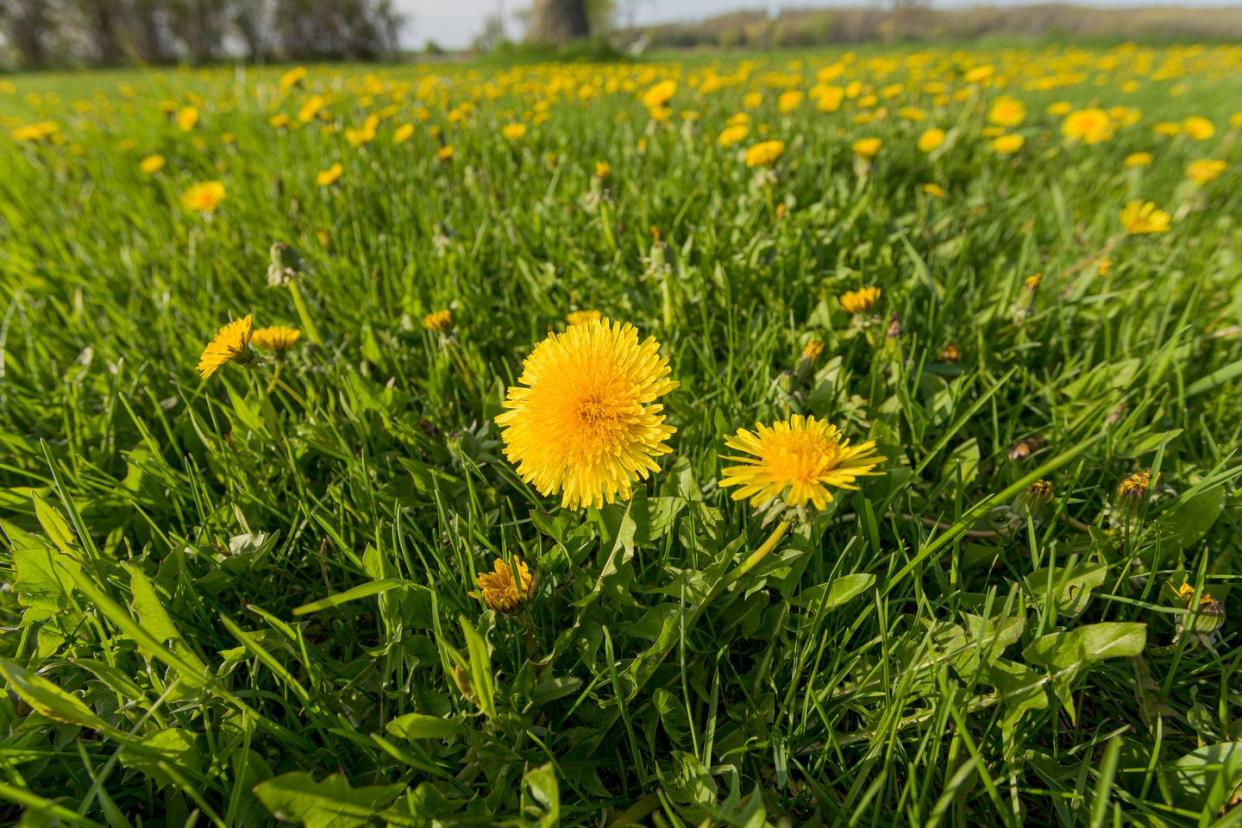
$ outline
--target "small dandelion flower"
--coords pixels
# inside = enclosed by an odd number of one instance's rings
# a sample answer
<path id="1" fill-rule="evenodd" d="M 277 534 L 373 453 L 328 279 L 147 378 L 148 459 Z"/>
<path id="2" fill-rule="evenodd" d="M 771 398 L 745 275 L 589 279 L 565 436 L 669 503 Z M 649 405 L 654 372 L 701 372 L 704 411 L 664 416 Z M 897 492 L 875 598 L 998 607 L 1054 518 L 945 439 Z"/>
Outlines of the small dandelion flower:
<path id="1" fill-rule="evenodd" d="M 181 131 L 188 132 L 192 130 L 198 122 L 199 118 L 199 110 L 193 106 L 187 106 L 178 111 L 175 117 L 176 124 Z"/>
<path id="2" fill-rule="evenodd" d="M 501 128 L 501 135 L 507 140 L 511 142 L 515 142 L 519 141 L 525 137 L 528 131 L 525 124 L 517 123 L 510 123 Z"/>
<path id="3" fill-rule="evenodd" d="M 1054 497 L 1054 488 L 1052 482 L 1045 479 L 1038 479 L 1028 486 L 1024 493 L 1023 501 L 1027 507 L 1033 510 L 1038 510 L 1050 503 Z"/>
<path id="4" fill-rule="evenodd" d="M 422 325 L 425 330 L 442 333 L 448 330 L 452 326 L 453 322 L 451 309 L 443 309 L 425 315 L 422 320 Z"/>
<path id="5" fill-rule="evenodd" d="M 916 145 L 922 153 L 930 153 L 939 148 L 945 141 L 946 134 L 943 129 L 935 128 L 930 128 L 921 134 Z"/>
<path id="6" fill-rule="evenodd" d="M 1215 127 L 1213 123 L 1206 118 L 1199 116 L 1193 116 L 1183 121 L 1182 126 L 1184 132 L 1195 141 L 1204 141 L 1212 137 L 1215 133 Z"/>
<path id="7" fill-rule="evenodd" d="M 140 171 L 147 175 L 151 175 L 162 169 L 165 165 L 165 157 L 159 154 L 152 154 L 142 159 L 139 165 Z"/>
<path id="8" fill-rule="evenodd" d="M 343 166 L 339 163 L 334 163 L 328 169 L 318 172 L 316 176 L 316 183 L 321 187 L 325 187 L 330 186 L 339 180 L 343 174 Z"/>
<path id="9" fill-rule="evenodd" d="M 587 309 L 570 312 L 566 316 L 566 320 L 569 325 L 576 325 L 592 323 L 599 321 L 602 317 L 601 312 L 597 310 Z"/>
<path id="10" fill-rule="evenodd" d="M 438 162 L 445 163 L 451 161 L 455 154 L 454 148 L 450 145 L 446 145 L 439 148 L 434 156 Z"/>
<path id="11" fill-rule="evenodd" d="M 655 110 L 663 108 L 673 96 L 677 89 L 677 82 L 670 79 L 658 83 L 649 88 L 642 96 L 642 103 L 650 110 Z"/>
<path id="12" fill-rule="evenodd" d="M 509 613 L 518 609 L 522 603 L 529 600 L 533 595 L 535 584 L 528 567 L 521 559 L 515 556 L 512 567 L 503 559 L 496 559 L 493 565 L 493 571 L 480 573 L 475 580 L 480 591 L 470 593 L 471 597 L 481 598 L 490 610 Z"/>
<path id="13" fill-rule="evenodd" d="M 1152 476 L 1150 470 L 1143 470 L 1126 476 L 1118 486 L 1118 496 L 1124 500 L 1138 501 L 1145 496 L 1149 488 Z"/>
<path id="14" fill-rule="evenodd" d="M 882 147 L 882 142 L 881 138 L 870 137 L 857 140 L 852 144 L 852 150 L 857 157 L 870 160 L 874 158 L 880 151 Z"/>
<path id="15" fill-rule="evenodd" d="M 926 194 L 941 199 L 947 198 L 948 192 L 941 186 L 932 182 L 928 182 L 921 185 L 921 190 Z"/>
<path id="16" fill-rule="evenodd" d="M 1026 117 L 1026 106 L 1022 102 L 1007 96 L 1002 96 L 993 103 L 986 118 L 991 124 L 1002 127 L 1011 127 L 1019 125 Z"/>
<path id="17" fill-rule="evenodd" d="M 392 144 L 399 145 L 409 140 L 412 136 L 414 132 L 414 125 L 406 123 L 397 127 L 392 136 Z"/>
<path id="18" fill-rule="evenodd" d="M 209 181 L 190 186 L 181 196 L 181 203 L 185 209 L 209 214 L 214 212 L 220 203 L 226 196 L 224 184 L 218 181 Z"/>
<path id="19" fill-rule="evenodd" d="M 954 343 L 948 343 L 943 347 L 939 353 L 939 357 L 940 361 L 948 363 L 957 363 L 960 359 L 960 348 Z"/>
<path id="20" fill-rule="evenodd" d="M 1128 203 L 1122 211 L 1121 216 L 1121 222 L 1127 233 L 1133 235 L 1166 233 L 1170 228 L 1170 217 L 1168 213 L 1159 209 L 1152 201 L 1145 202 L 1137 200 Z"/>
<path id="21" fill-rule="evenodd" d="M 770 140 L 753 145 L 745 151 L 744 161 L 747 167 L 767 167 L 776 163 L 783 156 L 785 148 L 784 142 L 779 140 Z"/>
<path id="22" fill-rule="evenodd" d="M 254 330 L 250 342 L 252 346 L 266 350 L 285 351 L 291 348 L 301 337 L 301 332 L 295 328 L 283 326 L 270 326 Z"/>
<path id="23" fill-rule="evenodd" d="M 241 319 L 233 321 L 221 327 L 216 335 L 203 351 L 197 369 L 202 379 L 208 379 L 218 371 L 227 363 L 233 361 L 244 362 L 249 353 L 249 347 L 252 336 L 252 315 L 247 315 Z"/>
<path id="24" fill-rule="evenodd" d="M 1206 185 L 1221 175 L 1228 166 L 1224 160 L 1194 160 L 1187 166 L 1186 175 L 1188 179 L 1201 186 Z"/>
<path id="25" fill-rule="evenodd" d="M 1035 292 L 1041 286 L 1043 275 L 1041 271 L 1028 276 L 1024 280 L 1024 287 L 1029 291 Z"/>
<path id="26" fill-rule="evenodd" d="M 564 508 L 597 507 L 631 496 L 633 482 L 658 470 L 656 458 L 671 451 L 666 442 L 676 430 L 666 423 L 662 405 L 655 401 L 678 386 L 669 376 L 668 360 L 659 355 L 659 344 L 651 337 L 640 343 L 636 327 L 604 319 L 571 326 L 563 332 L 549 334 L 525 360 L 519 384 L 508 389 L 504 413 L 498 416 L 507 458 L 516 466 L 519 476 L 546 496 L 560 492 Z"/>
<path id="27" fill-rule="evenodd" d="M 1101 258 L 1096 263 L 1096 275 L 1101 278 L 1107 277 L 1111 271 L 1113 263 L 1111 259 L 1107 258 Z"/>
<path id="28" fill-rule="evenodd" d="M 1152 154 L 1148 152 L 1135 152 L 1126 156 L 1123 163 L 1128 168 L 1139 168 L 1149 166 L 1153 160 Z"/>
<path id="29" fill-rule="evenodd" d="M 869 286 L 853 291 L 849 291 L 839 296 L 839 301 L 843 309 L 851 315 L 864 313 L 874 308 L 880 299 L 882 291 L 879 287 Z"/>
<path id="30" fill-rule="evenodd" d="M 873 470 L 886 459 L 876 454 L 874 441 L 867 441 L 852 447 L 836 426 L 812 416 L 794 415 L 788 420 L 777 422 L 770 426 L 759 423 L 753 432 L 743 428 L 724 440 L 728 447 L 747 456 L 732 456 L 725 458 L 742 464 L 724 468 L 719 486 L 740 488 L 731 494 L 734 500 L 749 500 L 756 508 L 763 508 L 780 497 L 788 506 L 801 507 L 809 503 L 821 509 L 834 499 L 830 489 L 857 489 L 855 482 L 859 477 L 882 474 Z"/>
<path id="31" fill-rule="evenodd" d="M 735 124 L 726 127 L 721 131 L 717 137 L 716 142 L 720 147 L 727 147 L 735 145 L 745 139 L 749 133 L 750 129 L 747 124 Z"/>
<path id="32" fill-rule="evenodd" d="M 817 339 L 813 339 L 806 343 L 802 353 L 802 358 L 810 363 L 815 363 L 823 352 L 824 346 L 823 342 Z"/>
<path id="33" fill-rule="evenodd" d="M 1007 134 L 995 137 L 991 143 L 992 150 L 998 154 L 1011 154 L 1015 153 L 1021 149 L 1025 142 L 1024 136 L 1017 134 Z"/>
<path id="34" fill-rule="evenodd" d="M 610 177 L 611 171 L 610 163 L 603 161 L 596 162 L 595 167 L 594 177 L 602 181 Z"/>

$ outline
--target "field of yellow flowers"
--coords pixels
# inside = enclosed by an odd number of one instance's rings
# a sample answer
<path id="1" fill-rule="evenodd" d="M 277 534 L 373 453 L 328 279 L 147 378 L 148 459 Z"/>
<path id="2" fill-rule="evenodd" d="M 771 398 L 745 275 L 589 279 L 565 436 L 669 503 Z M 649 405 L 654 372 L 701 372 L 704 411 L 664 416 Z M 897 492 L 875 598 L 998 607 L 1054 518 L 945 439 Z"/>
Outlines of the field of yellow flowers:
<path id="1" fill-rule="evenodd" d="M 160 70 L 0 77 L 0 822 L 28 825 L 589 825 L 1237 825 L 1242 813 L 1242 678 L 1238 610 L 1242 409 L 1242 46 L 1121 46 L 699 56 L 607 65 L 432 65 Z"/>

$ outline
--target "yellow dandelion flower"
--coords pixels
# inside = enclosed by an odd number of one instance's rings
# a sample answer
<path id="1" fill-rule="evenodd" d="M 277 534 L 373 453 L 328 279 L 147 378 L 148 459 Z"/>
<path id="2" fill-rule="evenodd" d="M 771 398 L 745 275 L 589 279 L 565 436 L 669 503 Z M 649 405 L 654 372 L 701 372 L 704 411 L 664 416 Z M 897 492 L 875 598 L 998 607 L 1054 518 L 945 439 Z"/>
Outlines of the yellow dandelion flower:
<path id="1" fill-rule="evenodd" d="M 1206 185 L 1221 175 L 1228 166 L 1224 160 L 1195 160 L 1188 165 L 1186 171 L 1187 178 L 1199 185 Z"/>
<path id="2" fill-rule="evenodd" d="M 1182 126 L 1185 133 L 1195 141 L 1204 141 L 1212 137 L 1215 133 L 1215 127 L 1213 123 L 1206 118 L 1199 116 L 1193 116 L 1186 119 L 1182 122 Z"/>
<path id="3" fill-rule="evenodd" d="M 654 458 L 672 451 L 665 442 L 676 430 L 665 422 L 662 405 L 655 401 L 679 385 L 669 378 L 668 360 L 660 356 L 658 343 L 651 337 L 640 343 L 634 326 L 604 319 L 570 326 L 564 333 L 554 333 L 540 343 L 526 359 L 518 385 L 510 387 L 504 405 L 507 410 L 495 419 L 502 429 L 506 456 L 517 468 L 518 474 L 545 496 L 561 491 L 564 507 L 598 506 L 631 496 L 632 483 L 659 469 Z"/>
<path id="4" fill-rule="evenodd" d="M 857 314 L 869 311 L 875 307 L 879 300 L 882 292 L 880 288 L 873 286 L 869 286 L 853 291 L 849 291 L 839 296 L 839 301 L 843 309 L 850 314 Z"/>
<path id="5" fill-rule="evenodd" d="M 192 185 L 181 195 L 181 203 L 185 209 L 208 213 L 213 213 L 226 195 L 225 187 L 221 181 L 209 181 Z"/>
<path id="6" fill-rule="evenodd" d="M 948 194 L 946 190 L 941 186 L 932 182 L 926 182 L 921 187 L 923 193 L 942 199 L 947 198 Z"/>
<path id="7" fill-rule="evenodd" d="M 1108 276 L 1112 268 L 1112 260 L 1108 258 L 1102 258 L 1096 262 L 1096 272 L 1098 277 L 1103 278 Z"/>
<path id="8" fill-rule="evenodd" d="M 954 343 L 947 343 L 941 350 L 939 354 L 940 361 L 950 363 L 957 363 L 961 356 L 959 347 Z"/>
<path id="9" fill-rule="evenodd" d="M 750 131 L 748 124 L 736 124 L 727 127 L 720 132 L 717 138 L 717 144 L 722 147 L 727 147 L 738 143 L 746 138 Z"/>
<path id="10" fill-rule="evenodd" d="M 1089 144 L 1096 144 L 1110 139 L 1114 133 L 1114 126 L 1107 112 L 1098 108 L 1087 108 L 1069 113 L 1062 124 L 1062 134 L 1067 138 Z"/>
<path id="11" fill-rule="evenodd" d="M 140 171 L 148 175 L 154 174 L 163 168 L 166 162 L 164 157 L 159 154 L 152 154 L 142 159 L 139 165 Z"/>
<path id="12" fill-rule="evenodd" d="M 658 83 L 649 88 L 642 96 L 642 102 L 648 109 L 655 110 L 662 109 L 677 91 L 677 82 L 670 79 Z"/>
<path id="13" fill-rule="evenodd" d="M 308 74 L 307 69 L 302 66 L 298 66 L 285 72 L 279 80 L 279 89 L 283 92 L 288 90 L 300 84 Z"/>
<path id="14" fill-rule="evenodd" d="M 271 326 L 254 330 L 250 341 L 251 345 L 265 350 L 284 351 L 289 349 L 301 338 L 301 333 L 298 329 L 284 326 Z"/>
<path id="15" fill-rule="evenodd" d="M 470 593 L 471 597 L 481 598 L 490 610 L 502 612 L 513 612 L 525 601 L 529 600 L 533 594 L 535 584 L 528 567 L 519 557 L 514 556 L 512 568 L 504 559 L 496 559 L 493 565 L 493 571 L 481 573 L 475 578 L 479 591 Z"/>
<path id="16" fill-rule="evenodd" d="M 812 363 L 816 362 L 824 350 L 824 345 L 822 341 L 815 339 L 806 343 L 802 353 L 802 359 Z"/>
<path id="17" fill-rule="evenodd" d="M 1004 127 L 1012 127 L 1021 124 L 1026 116 L 1026 106 L 1022 102 L 1007 96 L 1002 96 L 993 103 L 988 113 L 987 119 L 989 123 Z"/>
<path id="18" fill-rule="evenodd" d="M 938 128 L 930 128 L 921 134 L 918 140 L 917 145 L 919 150 L 924 153 L 930 153 L 940 147 L 944 142 L 946 135 L 945 130 Z"/>
<path id="19" fill-rule="evenodd" d="M 1071 103 L 1067 101 L 1059 101 L 1048 105 L 1046 109 L 1047 114 L 1056 117 L 1060 117 L 1069 113 L 1072 109 Z"/>
<path id="20" fill-rule="evenodd" d="M 514 142 L 518 141 L 525 137 L 527 133 L 527 128 L 525 124 L 517 123 L 510 123 L 501 128 L 501 132 L 503 137 L 507 140 Z"/>
<path id="21" fill-rule="evenodd" d="M 745 163 L 748 167 L 765 166 L 770 166 L 776 163 L 783 156 L 785 148 L 784 142 L 780 140 L 771 140 L 755 144 L 746 150 L 744 158 Z"/>
<path id="22" fill-rule="evenodd" d="M 183 108 L 176 113 L 175 120 L 176 124 L 181 131 L 186 132 L 191 131 L 199 121 L 199 110 L 193 106 L 188 106 Z"/>
<path id="23" fill-rule="evenodd" d="M 1152 154 L 1147 152 L 1135 152 L 1126 156 L 1124 160 L 1124 165 L 1128 168 L 1137 168 L 1149 166 L 1153 160 Z"/>
<path id="24" fill-rule="evenodd" d="M 724 441 L 727 446 L 748 456 L 731 456 L 724 458 L 743 464 L 724 468 L 719 486 L 740 488 L 731 494 L 734 500 L 750 500 L 755 507 L 763 508 L 779 497 L 789 505 L 799 508 L 811 502 L 816 508 L 823 508 L 834 499 L 830 488 L 855 490 L 858 477 L 881 474 L 872 470 L 886 459 L 875 454 L 873 440 L 852 447 L 836 426 L 811 416 L 793 415 L 789 420 L 776 422 L 771 427 L 758 422 L 755 431 L 740 429 Z"/>
<path id="25" fill-rule="evenodd" d="M 1025 141 L 1024 136 L 1017 134 L 1007 134 L 995 137 L 991 143 L 992 150 L 999 154 L 1012 154 L 1021 149 Z"/>
<path id="26" fill-rule="evenodd" d="M 443 332 L 447 330 L 451 327 L 453 322 L 451 309 L 443 309 L 425 315 L 422 320 L 422 325 L 425 330 L 436 332 Z"/>
<path id="27" fill-rule="evenodd" d="M 1152 202 L 1144 202 L 1140 200 L 1128 202 L 1121 214 L 1121 221 L 1127 233 L 1132 235 L 1166 233 L 1170 228 L 1170 217 L 1168 213 L 1160 209 Z"/>
<path id="28" fill-rule="evenodd" d="M 450 145 L 446 145 L 439 148 L 436 153 L 436 160 L 440 162 L 447 162 L 452 160 L 455 154 L 454 148 Z"/>
<path id="29" fill-rule="evenodd" d="M 609 163 L 605 161 L 600 161 L 595 163 L 595 178 L 602 180 L 607 179 L 611 173 L 611 168 Z"/>
<path id="30" fill-rule="evenodd" d="M 328 169 L 318 172 L 316 176 L 316 182 L 319 186 L 324 187 L 330 186 L 340 179 L 343 174 L 343 166 L 339 163 L 334 163 Z"/>
<path id="31" fill-rule="evenodd" d="M 570 312 L 566 317 L 566 320 L 569 325 L 577 325 L 598 322 L 602 317 L 601 312 L 597 310 L 587 309 Z"/>
<path id="32" fill-rule="evenodd" d="M 399 126 L 394 131 L 391 142 L 395 145 L 399 145 L 405 142 L 411 138 L 414 132 L 414 125 L 406 123 Z"/>
<path id="33" fill-rule="evenodd" d="M 1038 289 L 1041 285 L 1043 276 L 1042 272 L 1038 272 L 1028 276 L 1024 280 L 1024 287 L 1029 290 L 1033 291 Z"/>
<path id="34" fill-rule="evenodd" d="M 872 159 L 878 154 L 882 146 L 882 140 L 874 137 L 868 137 L 853 142 L 852 149 L 855 155 L 865 159 Z"/>
<path id="35" fill-rule="evenodd" d="M 1118 486 L 1118 494 L 1122 499 L 1140 500 L 1148 491 L 1152 476 L 1150 470 L 1144 470 L 1126 476 Z"/>
<path id="36" fill-rule="evenodd" d="M 197 369 L 202 379 L 208 379 L 218 371 L 227 363 L 233 361 L 243 362 L 248 357 L 253 328 L 251 314 L 239 319 L 222 326 L 216 335 L 202 352 Z"/>
<path id="37" fill-rule="evenodd" d="M 778 98 L 777 106 L 778 110 L 781 114 L 787 114 L 797 109 L 803 103 L 804 95 L 801 91 L 795 90 L 790 90 L 781 94 Z"/>

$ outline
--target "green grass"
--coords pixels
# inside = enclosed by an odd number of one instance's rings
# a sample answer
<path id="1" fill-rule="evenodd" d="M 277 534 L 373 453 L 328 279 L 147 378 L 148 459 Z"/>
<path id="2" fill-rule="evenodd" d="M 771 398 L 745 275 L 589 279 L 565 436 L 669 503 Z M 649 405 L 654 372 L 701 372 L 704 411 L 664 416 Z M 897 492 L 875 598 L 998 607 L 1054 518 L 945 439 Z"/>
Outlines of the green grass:
<path id="1" fill-rule="evenodd" d="M 738 64 L 701 55 L 686 63 L 668 124 L 652 123 L 637 97 L 673 65 L 311 68 L 305 89 L 280 98 L 275 70 L 17 76 L 0 96 L 0 622 L 0 819 L 27 824 L 258 824 L 529 825 L 1238 825 L 1223 807 L 1242 777 L 1237 608 L 1242 340 L 1242 154 L 1230 118 L 1242 96 L 1242 53 L 1234 46 L 1204 50 L 1008 51 L 972 55 L 1015 79 L 1004 91 L 1027 102 L 1023 150 L 998 157 L 982 134 L 990 89 L 969 89 L 949 52 L 865 52 L 838 83 L 907 84 L 880 122 L 854 124 L 855 100 L 836 113 L 777 114 L 770 72 L 799 74 L 804 90 L 833 55 L 767 56 L 741 84 L 703 95 L 688 80 Z M 572 512 L 523 483 L 505 459 L 494 419 L 530 348 L 579 308 L 595 308 L 657 337 L 681 387 L 666 398 L 674 452 L 629 503 Z M 751 572 L 727 576 L 772 529 L 717 487 L 726 433 L 793 413 L 813 413 L 881 446 L 885 472 L 796 526 Z M 257 325 L 313 323 L 323 340 L 198 381 L 197 355 L 221 324 L 253 311 Z M 393 105 L 374 142 L 357 149 L 315 126 L 278 131 L 268 120 L 325 88 L 344 126 Z M 714 138 L 751 89 L 767 90 L 748 141 L 780 137 L 787 151 L 766 183 Z M 1065 142 L 1046 105 L 1057 100 L 1141 109 L 1141 119 L 1097 146 Z M 470 595 L 476 574 L 515 554 L 533 565 L 538 589 L 518 614 L 495 614 Z M 1118 214 L 1136 198 L 1151 199 L 1174 216 L 1169 234 L 1125 237 Z M 268 248 L 291 243 L 304 259 L 299 294 L 267 286 Z M 1175 592 L 1184 583 L 1221 601 L 1227 618 L 1212 635 L 1178 631 L 1204 623 Z M 182 209 L 179 196 L 192 182 L 221 179 L 228 195 L 210 219 Z M 1152 125 L 1196 114 L 1215 122 L 1211 139 L 1157 136 Z M 848 318 L 837 296 L 866 284 L 883 288 L 874 313 Z M 1154 471 L 1150 495 L 1128 510 L 1115 494 L 1127 473 Z M 201 122 L 184 134 L 160 111 L 160 101 L 199 102 Z M 16 143 L 7 130 L 47 118 L 59 123 L 56 142 Z M 548 118 L 512 144 L 499 131 L 548 99 Z M 1231 166 L 1205 187 L 1185 181 L 1185 164 L 1206 157 Z M 1051 92 L 1020 83 L 1072 65 L 1083 77 Z M 914 143 L 929 124 L 952 130 L 947 148 L 928 157 Z M 852 158 L 850 142 L 866 135 L 885 140 L 869 168 Z M 455 324 L 446 336 L 422 330 L 422 315 L 448 306 Z M 919 86 L 930 79 L 967 91 L 941 104 Z M 1053 501 L 1029 509 L 1028 485 L 1050 480 Z M 1121 159 L 1141 149 L 1156 156 L 1150 168 L 1126 170 Z M 798 363 L 810 338 L 827 346 L 813 369 Z M 340 161 L 342 180 L 321 189 L 314 174 Z M 137 162 L 158 151 L 168 164 L 148 177 Z M 1014 444 L 1037 437 L 1028 459 L 1009 459 Z M 417 124 L 408 143 L 391 143 L 396 124 Z M 925 109 L 921 124 L 897 116 L 906 104 Z M 469 100 L 475 111 L 458 124 L 447 113 Z"/>

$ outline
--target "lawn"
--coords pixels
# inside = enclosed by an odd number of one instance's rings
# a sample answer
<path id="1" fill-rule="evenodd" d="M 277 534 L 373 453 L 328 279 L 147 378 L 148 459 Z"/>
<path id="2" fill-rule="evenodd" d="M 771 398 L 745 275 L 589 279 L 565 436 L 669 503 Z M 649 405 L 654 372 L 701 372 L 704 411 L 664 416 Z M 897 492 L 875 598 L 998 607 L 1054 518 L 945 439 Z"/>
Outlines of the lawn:
<path id="1" fill-rule="evenodd" d="M 1242 657 L 1237 646 L 1242 408 L 1242 46 L 1129 46 L 671 56 L 623 64 L 344 66 L 151 70 L 0 77 L 0 698 L 0 821 L 28 825 L 590 825 L 1240 825 L 1242 817 Z"/>

